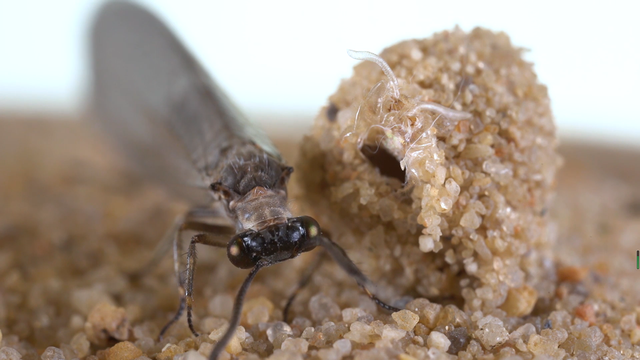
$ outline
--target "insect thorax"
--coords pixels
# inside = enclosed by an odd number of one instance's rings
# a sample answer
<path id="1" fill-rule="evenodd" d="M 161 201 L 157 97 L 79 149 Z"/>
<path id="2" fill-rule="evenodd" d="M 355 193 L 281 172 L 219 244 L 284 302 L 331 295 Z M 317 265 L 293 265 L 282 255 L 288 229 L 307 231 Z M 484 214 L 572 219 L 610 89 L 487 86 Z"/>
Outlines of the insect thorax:
<path id="1" fill-rule="evenodd" d="M 228 215 L 237 222 L 237 230 L 259 229 L 272 224 L 286 222 L 287 218 L 291 216 L 288 206 L 286 184 L 292 169 L 284 164 L 279 160 L 263 151 L 254 144 L 247 145 L 235 148 L 226 154 L 226 161 L 220 172 L 220 179 L 214 186 L 214 191 L 220 193 L 227 206 Z"/>

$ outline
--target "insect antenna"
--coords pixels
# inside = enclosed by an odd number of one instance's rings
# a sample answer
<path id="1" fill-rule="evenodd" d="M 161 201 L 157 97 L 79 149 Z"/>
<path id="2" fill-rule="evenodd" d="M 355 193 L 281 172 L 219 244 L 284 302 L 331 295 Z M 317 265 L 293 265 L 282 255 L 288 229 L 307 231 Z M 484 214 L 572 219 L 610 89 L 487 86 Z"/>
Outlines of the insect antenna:
<path id="1" fill-rule="evenodd" d="M 319 236 L 315 238 L 318 246 L 320 246 L 326 250 L 333 259 L 346 273 L 350 275 L 373 301 L 379 306 L 391 312 L 396 312 L 401 310 L 382 301 L 372 293 L 370 289 L 374 288 L 374 284 L 369 280 L 348 256 L 340 246 L 328 238 L 323 236 Z"/>
<path id="2" fill-rule="evenodd" d="M 209 357 L 209 360 L 216 360 L 220 354 L 225 348 L 228 343 L 235 334 L 238 324 L 239 326 L 244 299 L 250 285 L 260 269 L 272 265 L 268 260 L 260 259 L 242 284 L 236 296 L 234 303 L 232 315 L 229 322 L 229 325 L 226 332 L 214 347 Z"/>

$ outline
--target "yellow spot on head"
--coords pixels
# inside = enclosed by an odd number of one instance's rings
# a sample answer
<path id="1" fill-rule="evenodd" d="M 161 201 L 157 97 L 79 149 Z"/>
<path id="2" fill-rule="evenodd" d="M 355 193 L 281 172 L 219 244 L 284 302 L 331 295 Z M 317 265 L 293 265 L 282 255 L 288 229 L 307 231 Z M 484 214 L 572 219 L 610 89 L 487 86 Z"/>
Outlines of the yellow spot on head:
<path id="1" fill-rule="evenodd" d="M 237 256 L 241 253 L 240 252 L 239 246 L 235 245 L 232 245 L 229 250 L 229 253 L 233 256 Z"/>
<path id="2" fill-rule="evenodd" d="M 319 230 L 317 226 L 311 225 L 308 230 L 308 233 L 310 237 L 314 237 L 318 235 L 319 234 Z"/>

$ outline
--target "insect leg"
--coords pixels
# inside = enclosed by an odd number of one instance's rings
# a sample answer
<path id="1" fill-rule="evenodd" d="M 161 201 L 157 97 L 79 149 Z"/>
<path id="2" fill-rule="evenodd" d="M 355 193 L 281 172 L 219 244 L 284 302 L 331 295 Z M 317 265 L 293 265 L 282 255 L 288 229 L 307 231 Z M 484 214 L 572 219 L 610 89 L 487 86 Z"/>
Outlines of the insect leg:
<path id="1" fill-rule="evenodd" d="M 189 245 L 187 256 L 187 261 L 185 290 L 184 294 L 186 299 L 187 319 L 189 327 L 194 336 L 199 336 L 199 334 L 195 331 L 192 320 L 192 309 L 194 300 L 193 297 L 193 286 L 195 273 L 195 269 L 197 257 L 196 248 L 196 244 L 201 244 L 210 246 L 227 248 L 227 241 L 221 241 L 219 235 L 208 234 L 206 233 L 201 233 L 193 236 Z M 206 224 L 198 224 L 201 225 L 208 225 Z"/>
<path id="2" fill-rule="evenodd" d="M 229 322 L 229 326 L 225 333 L 215 346 L 210 355 L 209 360 L 216 360 L 227 344 L 235 334 L 237 326 L 239 325 L 244 298 L 251 283 L 261 268 L 273 265 L 262 258 L 251 271 L 241 286 L 235 298 L 232 316 Z"/>
<path id="3" fill-rule="evenodd" d="M 379 306 L 389 311 L 395 312 L 402 310 L 387 304 L 375 296 L 369 289 L 374 287 L 373 284 L 351 260 L 340 246 L 328 238 L 323 236 L 319 236 L 314 239 L 317 241 L 317 245 L 323 247 L 342 269 L 352 277 L 355 279 L 358 284 L 371 299 Z"/>
<path id="4" fill-rule="evenodd" d="M 178 321 L 186 306 L 189 326 L 194 335 L 198 336 L 193 327 L 191 317 L 191 312 L 193 300 L 192 290 L 193 288 L 193 278 L 195 267 L 195 243 L 201 243 L 207 245 L 218 247 L 227 247 L 226 239 L 233 233 L 235 229 L 223 226 L 209 224 L 197 221 L 184 221 L 174 234 L 173 250 L 174 264 L 174 269 L 178 285 L 180 296 L 180 303 L 175 315 L 161 330 L 159 337 L 161 339 L 170 326 Z M 181 264 L 182 254 L 182 232 L 189 230 L 204 232 L 193 236 L 189 246 L 189 250 L 187 254 L 186 279 L 183 275 L 182 271 L 183 265 Z M 190 263 L 193 263 L 190 271 Z"/>
<path id="5" fill-rule="evenodd" d="M 187 220 L 192 221 L 199 218 L 216 218 L 224 215 L 219 209 L 211 208 L 193 208 L 186 213 L 187 214 L 177 216 L 174 221 L 171 227 L 164 235 L 153 251 L 152 257 L 149 260 L 144 266 L 130 273 L 129 275 L 132 279 L 137 280 L 145 276 L 155 269 L 165 256 L 175 242 L 175 238 L 177 233 L 183 230 L 184 225 Z"/>
<path id="6" fill-rule="evenodd" d="M 292 304 L 300 290 L 302 290 L 310 281 L 313 274 L 321 265 L 326 258 L 326 251 L 322 250 L 321 254 L 318 255 L 314 261 L 311 266 L 309 266 L 294 291 L 290 296 L 283 310 L 283 321 L 287 323 L 289 322 L 289 311 Z"/>

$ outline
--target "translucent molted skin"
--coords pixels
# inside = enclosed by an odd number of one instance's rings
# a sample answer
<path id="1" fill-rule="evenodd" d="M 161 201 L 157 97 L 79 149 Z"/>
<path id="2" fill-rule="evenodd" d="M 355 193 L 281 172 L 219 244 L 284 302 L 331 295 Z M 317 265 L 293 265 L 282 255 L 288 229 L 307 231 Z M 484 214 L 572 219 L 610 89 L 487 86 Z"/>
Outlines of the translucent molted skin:
<path id="1" fill-rule="evenodd" d="M 259 230 L 250 230 L 236 235 L 229 243 L 227 250 L 227 254 L 230 261 L 237 267 L 244 269 L 253 268 L 259 260 L 264 259 L 271 263 L 275 263 L 294 258 L 303 253 L 314 249 L 317 245 L 313 240 L 320 232 L 318 223 L 313 219 L 307 216 L 302 216 L 288 219 L 286 223 L 275 224 Z"/>

